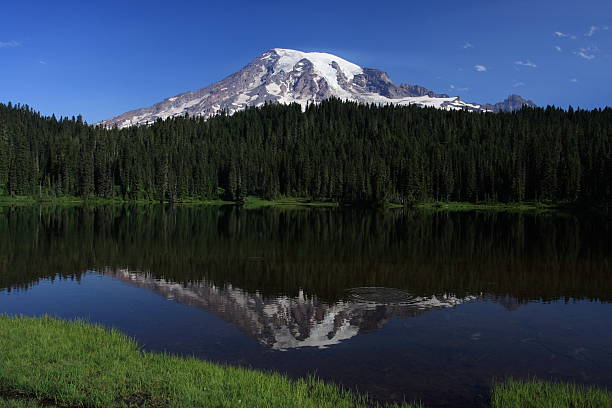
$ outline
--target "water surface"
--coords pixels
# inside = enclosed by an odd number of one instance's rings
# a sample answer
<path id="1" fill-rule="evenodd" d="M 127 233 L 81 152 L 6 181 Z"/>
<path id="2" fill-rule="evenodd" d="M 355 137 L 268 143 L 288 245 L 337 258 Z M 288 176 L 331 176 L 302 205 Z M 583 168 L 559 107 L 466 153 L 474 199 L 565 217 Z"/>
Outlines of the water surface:
<path id="1" fill-rule="evenodd" d="M 282 210 L 278 209 L 244 210 L 233 207 L 150 207 L 78 208 L 36 207 L 0 208 L 0 313 L 34 315 L 48 314 L 64 318 L 83 318 L 122 330 L 137 339 L 146 349 L 199 357 L 218 362 L 283 372 L 294 377 L 314 375 L 365 392 L 383 401 L 420 400 L 432 407 L 463 407 L 486 406 L 491 381 L 509 376 L 540 378 L 609 386 L 612 382 L 612 293 L 610 223 L 607 219 L 571 215 L 480 212 L 369 211 L 330 209 Z"/>

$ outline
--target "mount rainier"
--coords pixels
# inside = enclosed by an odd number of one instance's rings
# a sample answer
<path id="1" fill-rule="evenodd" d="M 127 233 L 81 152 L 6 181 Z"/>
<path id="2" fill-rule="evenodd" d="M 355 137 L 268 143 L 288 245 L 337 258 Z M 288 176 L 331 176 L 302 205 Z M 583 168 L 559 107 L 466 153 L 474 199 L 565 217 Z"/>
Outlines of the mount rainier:
<path id="1" fill-rule="evenodd" d="M 398 86 L 392 82 L 386 73 L 378 69 L 364 68 L 331 54 L 315 52 L 302 52 L 294 50 L 276 48 L 264 53 L 239 71 L 207 87 L 173 96 L 147 108 L 133 110 L 101 122 L 102 126 L 123 128 L 129 126 L 150 124 L 159 119 L 186 115 L 207 118 L 221 112 L 231 114 L 251 106 L 260 106 L 267 102 L 284 103 L 298 103 L 304 108 L 310 103 L 315 103 L 331 97 L 364 103 L 410 105 L 472 111 L 509 111 L 520 108 L 524 105 L 536 106 L 531 102 L 515 94 L 495 105 L 463 102 L 460 98 L 437 93 L 417 85 L 402 84 Z"/>

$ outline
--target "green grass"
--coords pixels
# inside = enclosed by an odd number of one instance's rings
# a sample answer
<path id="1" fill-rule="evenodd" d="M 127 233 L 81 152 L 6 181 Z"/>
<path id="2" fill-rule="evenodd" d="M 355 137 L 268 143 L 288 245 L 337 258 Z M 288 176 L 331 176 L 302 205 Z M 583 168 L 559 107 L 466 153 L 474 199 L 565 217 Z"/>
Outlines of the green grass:
<path id="1" fill-rule="evenodd" d="M 30 205 L 39 204 L 62 205 L 107 205 L 138 204 L 142 205 L 151 204 L 158 204 L 160 201 L 143 199 L 137 200 L 127 200 L 119 198 L 92 198 L 86 199 L 79 197 L 65 196 L 55 197 L 17 196 L 0 196 L 0 205 Z M 307 207 L 331 207 L 338 205 L 333 202 L 314 201 L 304 198 L 299 198 L 291 197 L 274 200 L 267 200 L 253 196 L 248 196 L 244 203 L 244 207 L 248 209 L 254 209 L 275 206 L 290 208 Z M 186 198 L 175 202 L 172 204 L 187 205 L 232 205 L 236 204 L 235 202 L 217 199 L 213 200 L 204 200 L 192 198 Z"/>
<path id="2" fill-rule="evenodd" d="M 181 358 L 168 355 L 142 352 L 136 343 L 120 332 L 78 321 L 70 322 L 46 317 L 40 318 L 0 316 L 0 408 L 32 408 L 42 406 L 60 408 L 85 407 L 190 407 L 369 408 L 380 406 L 364 397 L 315 379 L 291 380 L 281 375 L 219 365 L 191 358 Z M 491 398 L 491 408 L 612 408 L 612 394 L 606 391 L 566 384 L 554 384 L 538 381 L 510 380 L 494 385 Z M 391 406 L 407 408 L 417 406 L 404 404 Z"/>
<path id="3" fill-rule="evenodd" d="M 80 322 L 68 322 L 50 318 L 0 317 L 0 394 L 11 401 L 1 402 L 7 407 L 24 407 L 36 406 L 37 401 L 51 402 L 59 407 L 242 407 L 365 408 L 371 405 L 366 398 L 314 379 L 293 381 L 281 375 L 223 366 L 191 358 L 181 358 L 168 355 L 142 352 L 135 342 L 119 332 Z"/>
<path id="4" fill-rule="evenodd" d="M 35 401 L 31 400 L 21 400 L 11 399 L 13 400 L 5 399 L 0 399 L 0 408 L 37 408 L 43 406 Z M 49 408 L 55 408 L 51 405 L 43 405 Z"/>
<path id="5" fill-rule="evenodd" d="M 565 208 L 569 208 L 561 204 L 533 202 L 513 203 L 478 203 L 456 202 L 420 202 L 413 206 L 418 209 L 437 211 L 472 211 L 476 210 L 499 211 L 553 211 Z M 0 196 L 0 205 L 24 205 L 43 204 L 72 206 L 77 205 L 108 205 L 137 204 L 142 205 L 159 203 L 159 201 L 143 199 L 135 200 L 127 200 L 120 198 L 99 198 L 95 197 L 87 199 L 72 196 L 50 197 L 24 196 L 6 196 Z M 280 198 L 275 200 L 268 200 L 254 196 L 248 196 L 244 202 L 244 207 L 248 209 L 255 209 L 267 207 L 297 208 L 314 207 L 337 207 L 338 203 L 330 201 L 315 201 L 307 198 L 291 197 Z M 204 200 L 193 198 L 186 198 L 173 203 L 181 205 L 235 205 L 235 202 L 217 199 L 213 200 Z M 384 207 L 389 209 L 403 208 L 402 204 L 392 203 L 386 203 Z"/>
<path id="6" fill-rule="evenodd" d="M 535 380 L 527 381 L 510 379 L 502 383 L 496 385 L 493 389 L 491 400 L 492 408 L 612 408 L 612 396 L 610 392 L 590 387 L 584 387 L 571 384 L 556 384 Z"/>
<path id="7" fill-rule="evenodd" d="M 86 199 L 79 197 L 66 196 L 56 197 L 18 196 L 0 196 L 0 205 L 10 206 L 33 205 L 37 204 L 61 206 L 75 206 L 122 205 L 127 204 L 142 205 L 159 204 L 159 201 L 155 200 L 140 199 L 134 200 L 127 200 L 119 198 L 100 198 L 96 197 Z M 218 206 L 222 205 L 235 204 L 234 202 L 221 200 L 205 200 L 190 198 L 173 202 L 173 204 L 186 205 L 211 205 Z"/>
<path id="8" fill-rule="evenodd" d="M 253 196 L 248 196 L 245 200 L 244 207 L 248 209 L 254 209 L 273 206 L 290 208 L 288 207 L 336 207 L 337 203 L 325 201 L 314 201 L 304 198 L 287 197 L 275 200 L 267 200 Z"/>
<path id="9" fill-rule="evenodd" d="M 0 408 L 37 408 L 41 407 L 50 408 L 65 408 L 63 407 L 59 407 L 53 404 L 48 401 L 42 401 L 42 402 L 30 399 L 0 399 Z"/>
<path id="10" fill-rule="evenodd" d="M 511 203 L 479 203 L 457 202 L 423 202 L 415 205 L 415 208 L 427 210 L 454 211 L 472 211 L 476 210 L 497 211 L 555 211 L 563 208 L 564 207 L 558 204 L 533 202 Z M 401 207 L 398 205 L 394 205 L 394 207 Z"/>

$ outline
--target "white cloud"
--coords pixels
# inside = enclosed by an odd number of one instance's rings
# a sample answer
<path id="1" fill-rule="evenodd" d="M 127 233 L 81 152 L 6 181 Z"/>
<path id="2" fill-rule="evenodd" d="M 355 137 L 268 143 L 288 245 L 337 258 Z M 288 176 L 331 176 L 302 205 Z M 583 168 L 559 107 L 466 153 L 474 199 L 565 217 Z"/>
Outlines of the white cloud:
<path id="1" fill-rule="evenodd" d="M 561 52 L 562 52 L 562 48 L 559 46 L 555 46 L 556 51 Z"/>
<path id="2" fill-rule="evenodd" d="M 588 37 L 592 37 L 597 31 L 602 30 L 607 30 L 610 28 L 607 26 L 601 26 L 603 27 L 593 25 L 591 26 L 590 26 L 589 30 L 587 33 L 583 34 Z"/>
<path id="3" fill-rule="evenodd" d="M 19 42 L 13 40 L 11 41 L 4 42 L 0 41 L 0 48 L 12 48 L 17 47 L 21 45 Z"/>
<path id="4" fill-rule="evenodd" d="M 537 65 L 534 63 L 528 60 L 526 61 L 515 61 L 514 64 L 519 66 L 523 66 L 533 68 L 537 68 Z"/>
<path id="5" fill-rule="evenodd" d="M 467 49 L 474 48 L 474 47 L 470 42 L 466 42 L 463 46 L 464 49 Z"/>
<path id="6" fill-rule="evenodd" d="M 47 65 L 47 62 L 43 60 L 39 60 L 39 64 L 43 65 Z"/>
<path id="7" fill-rule="evenodd" d="M 474 68 L 477 72 L 483 72 L 487 71 L 487 67 L 483 65 L 475 65 Z"/>
<path id="8" fill-rule="evenodd" d="M 523 82 L 514 82 L 513 86 L 514 88 L 521 87 L 527 85 Z"/>
<path id="9" fill-rule="evenodd" d="M 573 40 L 577 39 L 576 38 L 576 36 L 568 33 L 564 33 L 559 31 L 556 31 L 555 33 L 554 31 L 554 35 L 560 38 L 569 38 Z"/>
<path id="10" fill-rule="evenodd" d="M 595 53 L 598 51 L 598 47 L 588 47 L 586 48 L 581 48 L 578 50 L 574 52 L 574 54 L 582 58 L 587 60 L 591 60 L 595 58 L 596 57 Z"/>
<path id="11" fill-rule="evenodd" d="M 570 82 L 575 83 L 579 82 L 578 81 L 576 78 L 572 78 L 571 80 L 570 78 Z"/>
<path id="12" fill-rule="evenodd" d="M 590 37 L 594 35 L 595 33 L 599 28 L 600 27 L 595 26 L 591 26 L 588 32 L 584 34 L 586 35 L 584 36 Z"/>
<path id="13" fill-rule="evenodd" d="M 469 91 L 470 88 L 466 87 L 457 87 L 454 85 L 452 83 L 449 87 L 450 90 L 462 92 Z"/>
<path id="14" fill-rule="evenodd" d="M 595 55 L 591 54 L 589 54 L 583 50 L 580 51 L 575 53 L 582 58 L 589 60 L 591 60 L 595 58 Z"/>

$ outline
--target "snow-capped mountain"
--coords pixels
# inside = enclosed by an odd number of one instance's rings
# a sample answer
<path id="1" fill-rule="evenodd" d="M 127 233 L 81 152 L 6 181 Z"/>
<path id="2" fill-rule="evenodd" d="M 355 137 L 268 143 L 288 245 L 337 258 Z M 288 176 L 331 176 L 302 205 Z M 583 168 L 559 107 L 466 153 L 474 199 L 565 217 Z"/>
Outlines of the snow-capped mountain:
<path id="1" fill-rule="evenodd" d="M 136 125 L 150 124 L 159 119 L 185 115 L 208 118 L 222 111 L 231 114 L 251 106 L 260 106 L 267 102 L 286 103 L 297 103 L 305 108 L 308 103 L 315 103 L 331 97 L 364 103 L 414 105 L 429 107 L 475 111 L 485 111 L 512 110 L 525 104 L 534 105 L 531 101 L 512 99 L 493 105 L 486 105 L 464 102 L 460 98 L 436 93 L 420 86 L 407 84 L 395 85 L 385 72 L 375 69 L 362 67 L 331 54 L 315 52 L 304 52 L 293 50 L 276 48 L 264 53 L 239 71 L 216 83 L 201 89 L 176 95 L 149 107 L 130 111 L 100 123 L 108 127 L 117 126 L 121 128 Z"/>

